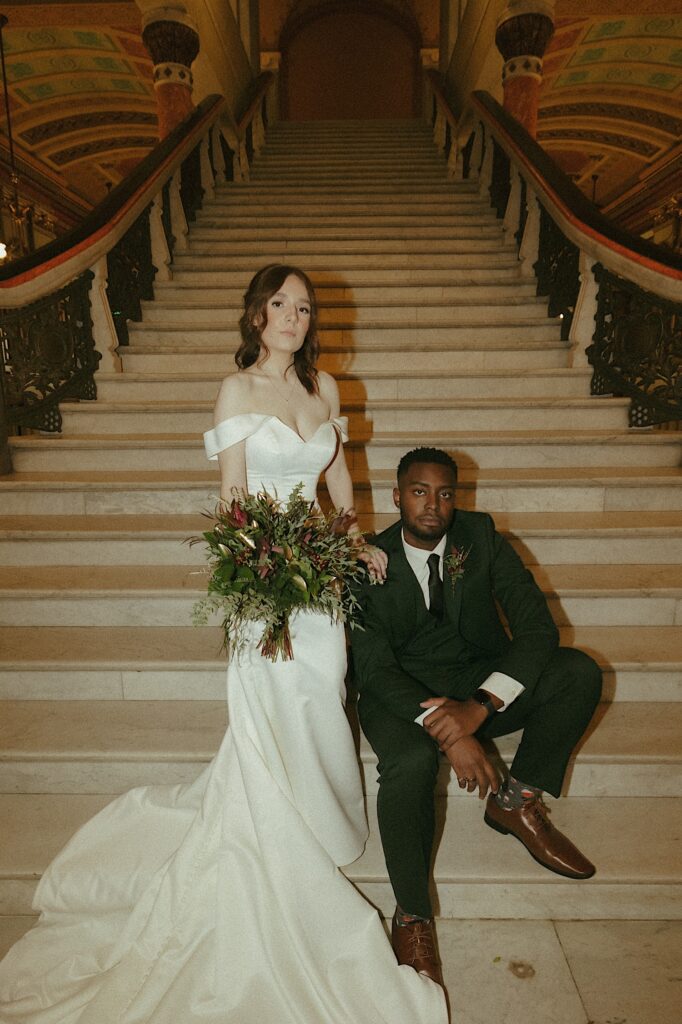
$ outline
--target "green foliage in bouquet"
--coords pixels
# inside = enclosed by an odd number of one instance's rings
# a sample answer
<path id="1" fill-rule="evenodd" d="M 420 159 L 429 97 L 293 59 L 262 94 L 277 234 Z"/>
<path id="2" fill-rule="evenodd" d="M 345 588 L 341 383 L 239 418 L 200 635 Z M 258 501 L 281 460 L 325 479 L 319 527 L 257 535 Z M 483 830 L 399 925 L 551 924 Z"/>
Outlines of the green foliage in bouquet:
<path id="1" fill-rule="evenodd" d="M 365 565 L 358 560 L 358 538 L 347 536 L 347 517 L 336 511 L 326 514 L 302 496 L 302 487 L 299 483 L 284 504 L 263 491 L 255 495 L 241 494 L 230 502 L 219 502 L 214 513 L 203 513 L 214 522 L 211 529 L 189 540 L 190 544 L 206 542 L 208 549 L 208 595 L 194 605 L 193 622 L 203 626 L 215 612 L 221 612 L 225 648 L 236 652 L 245 643 L 247 623 L 263 623 L 263 632 L 258 645 L 262 655 L 272 660 L 293 658 L 289 625 L 290 614 L 300 608 L 328 614 L 333 621 L 346 621 L 354 626 L 359 606 L 354 591 L 366 575 Z"/>

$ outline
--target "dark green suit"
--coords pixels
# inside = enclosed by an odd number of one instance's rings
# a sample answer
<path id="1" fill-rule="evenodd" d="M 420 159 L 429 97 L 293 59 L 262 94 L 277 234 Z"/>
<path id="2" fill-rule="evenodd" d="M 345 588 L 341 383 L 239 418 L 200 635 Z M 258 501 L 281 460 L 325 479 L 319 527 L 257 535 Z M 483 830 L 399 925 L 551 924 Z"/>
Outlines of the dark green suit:
<path id="1" fill-rule="evenodd" d="M 558 648 L 558 634 L 541 591 L 510 545 L 495 529 L 493 521 L 486 513 L 457 511 L 447 540 L 446 555 L 452 546 L 468 552 L 463 576 L 453 587 L 446 573 L 444 577 L 445 618 L 440 624 L 426 608 L 421 588 L 405 556 L 399 522 L 376 537 L 376 543 L 389 554 L 388 577 L 382 586 L 366 586 L 362 596 L 364 630 L 353 630 L 352 645 L 362 727 L 379 758 L 379 822 L 389 873 L 399 904 L 408 912 L 431 917 L 428 884 L 434 832 L 434 790 L 439 761 L 437 745 L 415 720 L 423 710 L 419 703 L 435 695 L 465 700 L 496 670 L 512 677 L 526 689 L 506 710 L 493 717 L 480 731 L 478 736 L 495 737 L 524 728 L 523 737 L 511 768 L 515 777 L 558 796 L 570 753 L 587 726 L 601 693 L 601 674 L 594 661 L 582 652 Z M 504 630 L 495 601 L 505 614 L 511 636 Z"/>

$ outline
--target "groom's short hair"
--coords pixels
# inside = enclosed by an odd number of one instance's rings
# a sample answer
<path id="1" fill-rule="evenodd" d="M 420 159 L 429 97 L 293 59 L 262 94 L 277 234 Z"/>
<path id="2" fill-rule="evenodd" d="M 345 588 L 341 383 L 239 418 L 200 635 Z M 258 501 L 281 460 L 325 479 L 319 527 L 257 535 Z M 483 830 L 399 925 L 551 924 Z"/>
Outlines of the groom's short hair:
<path id="1" fill-rule="evenodd" d="M 399 482 L 401 477 L 405 474 L 410 466 L 416 463 L 434 463 L 446 466 L 450 468 L 456 479 L 458 475 L 458 468 L 454 459 L 446 452 L 440 449 L 429 447 L 419 447 L 404 454 L 400 460 L 397 470 L 397 478 Z"/>

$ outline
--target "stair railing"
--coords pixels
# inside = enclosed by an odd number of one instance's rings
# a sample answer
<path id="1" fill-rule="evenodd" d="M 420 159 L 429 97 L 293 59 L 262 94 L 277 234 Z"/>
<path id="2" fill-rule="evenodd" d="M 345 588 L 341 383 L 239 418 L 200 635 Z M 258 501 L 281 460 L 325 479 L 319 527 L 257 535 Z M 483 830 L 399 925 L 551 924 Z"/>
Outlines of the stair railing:
<path id="1" fill-rule="evenodd" d="M 96 400 L 96 371 L 121 372 L 118 348 L 128 344 L 128 321 L 142 320 L 141 301 L 154 298 L 154 281 L 170 281 L 172 255 L 188 250 L 187 229 L 205 199 L 214 198 L 216 186 L 229 181 L 248 181 L 251 162 L 263 145 L 267 123 L 266 98 L 274 75 L 266 73 L 259 79 L 249 107 L 237 124 L 229 117 L 223 97 L 208 96 L 73 231 L 0 269 L 0 472 L 10 471 L 7 434 L 27 429 L 59 433 L 62 422 L 59 405 L 62 400 Z"/>
<path id="2" fill-rule="evenodd" d="M 604 216 L 513 118 L 487 92 L 473 92 L 470 107 L 459 120 L 452 112 L 436 72 L 427 72 L 427 118 L 432 126 L 435 144 L 446 159 L 451 179 L 477 183 L 480 196 L 488 198 L 501 220 L 506 241 L 516 245 L 522 276 L 537 279 L 537 294 L 548 298 L 548 316 L 561 318 L 562 338 L 569 344 L 571 366 L 592 365 L 591 394 L 630 397 L 630 426 L 645 427 L 682 420 L 682 257 L 624 230 Z"/>

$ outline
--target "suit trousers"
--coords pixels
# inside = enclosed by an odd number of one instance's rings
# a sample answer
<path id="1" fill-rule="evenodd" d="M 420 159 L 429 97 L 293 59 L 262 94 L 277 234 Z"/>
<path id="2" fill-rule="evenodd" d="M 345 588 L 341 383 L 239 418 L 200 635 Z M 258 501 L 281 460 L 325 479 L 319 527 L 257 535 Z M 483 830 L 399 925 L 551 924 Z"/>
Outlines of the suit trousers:
<path id="1" fill-rule="evenodd" d="M 388 871 L 398 905 L 406 912 L 428 918 L 433 916 L 429 888 L 435 829 L 435 787 L 442 756 L 436 743 L 421 726 L 392 714 L 387 704 L 362 694 L 358 705 L 361 725 L 378 758 L 379 790 L 377 805 L 379 826 Z M 479 738 L 493 738 L 523 729 L 523 735 L 510 769 L 512 776 L 558 797 L 571 753 L 585 731 L 601 696 L 601 671 L 592 658 L 578 650 L 558 647 L 533 689 L 525 691 L 504 711 L 493 716 L 477 733 Z M 479 671 L 472 676 L 471 693 L 475 691 L 489 675 L 490 665 L 482 663 Z"/>

